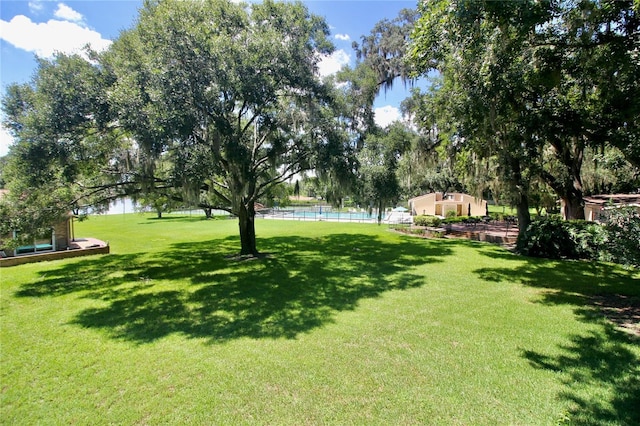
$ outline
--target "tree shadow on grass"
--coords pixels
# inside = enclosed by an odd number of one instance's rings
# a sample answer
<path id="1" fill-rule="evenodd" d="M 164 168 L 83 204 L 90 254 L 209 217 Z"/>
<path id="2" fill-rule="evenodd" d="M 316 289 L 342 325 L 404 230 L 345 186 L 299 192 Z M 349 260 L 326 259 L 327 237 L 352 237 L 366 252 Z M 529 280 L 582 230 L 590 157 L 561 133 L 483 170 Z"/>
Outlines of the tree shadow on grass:
<path id="1" fill-rule="evenodd" d="M 262 338 L 292 338 L 333 321 L 337 312 L 354 309 L 361 299 L 377 297 L 384 292 L 422 286 L 425 282 L 425 277 L 412 272 L 414 266 L 437 261 L 451 253 L 444 245 L 426 244 L 422 241 L 387 242 L 370 235 L 350 234 L 333 234 L 318 238 L 286 236 L 261 239 L 261 245 L 270 256 L 253 261 L 233 261 L 224 256 L 237 248 L 237 238 L 226 238 L 202 242 L 178 243 L 161 253 L 130 255 L 115 255 L 66 265 L 58 269 L 47 271 L 40 282 L 22 286 L 18 296 L 56 296 L 77 292 L 79 297 L 100 301 L 97 306 L 79 312 L 72 322 L 83 327 L 102 330 L 114 338 L 140 343 L 151 342 L 174 333 L 215 343 L 243 337 Z"/>
<path id="2" fill-rule="evenodd" d="M 561 346 L 561 355 L 550 356 L 531 350 L 523 350 L 523 355 L 534 367 L 564 373 L 566 390 L 561 393 L 560 397 L 570 402 L 570 410 L 566 419 L 569 424 L 578 425 L 601 425 L 605 424 L 628 425 L 640 425 L 640 359 L 628 348 L 632 344 L 628 335 L 608 325 L 603 332 L 592 331 L 584 335 L 571 336 L 568 344 Z"/>
<path id="3" fill-rule="evenodd" d="M 503 258 L 515 260 L 512 267 L 494 268 L 482 268 L 475 271 L 485 281 L 500 283 L 518 283 L 543 290 L 538 303 L 570 305 L 579 320 L 597 325 L 594 329 L 582 335 L 569 336 L 567 342 L 559 347 L 559 355 L 550 356 L 532 349 L 523 349 L 522 355 L 535 367 L 566 374 L 565 389 L 559 396 L 569 402 L 570 411 L 564 420 L 569 424 L 582 425 L 616 424 L 621 425 L 640 425 L 640 358 L 638 354 L 640 339 L 622 331 L 606 320 L 592 302 L 594 295 L 624 295 L 634 297 L 640 296 L 640 276 L 637 271 L 624 269 L 615 265 L 593 262 L 571 261 L 560 261 L 512 256 Z M 495 257 L 490 250 L 484 254 Z"/>
<path id="4" fill-rule="evenodd" d="M 617 265 L 598 262 L 576 261 L 567 260 L 563 261 L 527 257 L 515 255 L 491 248 L 483 248 L 482 253 L 492 258 L 500 257 L 502 259 L 514 261 L 514 266 L 498 268 L 481 268 L 473 271 L 486 281 L 499 283 L 506 282 L 520 283 L 532 287 L 544 289 L 540 302 L 550 304 L 573 304 L 579 308 L 585 305 L 590 297 L 603 294 L 620 294 L 635 297 L 640 297 L 640 271 L 631 269 L 625 269 Z"/>

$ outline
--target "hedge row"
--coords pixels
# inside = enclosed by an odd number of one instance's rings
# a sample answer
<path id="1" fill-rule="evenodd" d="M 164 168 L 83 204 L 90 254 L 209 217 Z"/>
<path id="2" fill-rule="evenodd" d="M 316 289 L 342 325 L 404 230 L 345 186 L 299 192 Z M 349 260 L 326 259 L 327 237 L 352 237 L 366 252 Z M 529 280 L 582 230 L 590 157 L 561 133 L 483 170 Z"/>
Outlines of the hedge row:
<path id="1" fill-rule="evenodd" d="M 422 215 L 414 217 L 413 223 L 418 226 L 435 227 L 445 224 L 466 223 L 479 223 L 485 220 L 488 221 L 505 221 L 516 222 L 515 216 L 505 215 L 498 213 L 492 213 L 488 216 L 483 217 L 475 216 L 457 216 L 447 217 L 443 219 L 441 217 L 428 215 Z"/>

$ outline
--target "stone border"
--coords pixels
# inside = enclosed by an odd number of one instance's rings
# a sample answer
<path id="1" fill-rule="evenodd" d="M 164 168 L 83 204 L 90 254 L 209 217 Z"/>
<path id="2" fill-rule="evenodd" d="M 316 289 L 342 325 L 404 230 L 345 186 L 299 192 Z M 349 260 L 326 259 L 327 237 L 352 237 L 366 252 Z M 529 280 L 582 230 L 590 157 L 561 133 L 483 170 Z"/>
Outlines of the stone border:
<path id="1" fill-rule="evenodd" d="M 31 254 L 27 255 L 21 255 L 13 257 L 1 258 L 0 261 L 0 268 L 5 267 L 9 267 L 24 264 L 45 261 L 64 259 L 84 256 L 110 253 L 110 246 L 104 243 L 96 247 L 91 247 L 74 249 L 51 252 Z"/>
<path id="2" fill-rule="evenodd" d="M 487 242 L 504 246 L 511 246 L 515 244 L 517 240 L 517 236 L 505 235 L 498 235 L 494 232 L 489 232 L 485 230 L 477 229 L 454 229 L 450 226 L 432 227 L 428 227 L 411 225 L 404 227 L 391 227 L 396 231 L 405 234 L 425 238 L 456 238 Z"/>

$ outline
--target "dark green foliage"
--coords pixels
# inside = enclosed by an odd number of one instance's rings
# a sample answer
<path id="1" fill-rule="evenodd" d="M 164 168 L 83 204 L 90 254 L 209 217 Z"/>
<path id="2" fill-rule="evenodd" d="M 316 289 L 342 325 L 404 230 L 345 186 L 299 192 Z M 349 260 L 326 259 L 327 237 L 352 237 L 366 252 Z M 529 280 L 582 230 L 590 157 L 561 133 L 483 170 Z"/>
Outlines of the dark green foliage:
<path id="1" fill-rule="evenodd" d="M 193 2 L 165 0 L 144 2 L 134 27 L 121 33 L 104 55 L 86 51 L 90 61 L 79 55 L 57 55 L 51 60 L 39 60 L 37 73 L 31 84 L 10 86 L 2 100 L 3 123 L 16 139 L 7 172 L 1 172 L 14 197 L 12 210 L 21 218 L 29 208 L 38 214 L 33 218 L 17 224 L 24 234 L 28 224 L 41 222 L 40 206 L 56 205 L 58 215 L 88 205 L 93 206 L 121 196 L 137 197 L 161 214 L 172 202 L 186 200 L 205 209 L 220 208 L 238 216 L 242 254 L 257 254 L 254 222 L 256 201 L 273 193 L 276 187 L 304 170 L 315 169 L 318 174 L 336 169 L 337 182 L 350 168 L 342 155 L 347 142 L 332 107 L 332 88 L 321 81 L 316 70 L 321 56 L 332 52 L 328 25 L 319 17 L 310 14 L 302 3 L 264 1 L 243 6 L 224 0 Z M 27 205 L 25 194 L 36 200 Z"/>
<path id="2" fill-rule="evenodd" d="M 582 259 L 591 259 L 595 260 L 600 258 L 603 252 L 605 243 L 607 239 L 607 233 L 603 226 L 597 223 L 579 220 L 565 221 L 570 240 L 573 245 L 572 249 L 575 258 Z"/>
<path id="3" fill-rule="evenodd" d="M 550 217 L 543 217 L 531 222 L 524 234 L 518 236 L 517 249 L 524 255 L 535 257 L 581 259 L 596 259 L 603 248 L 603 244 L 606 238 L 604 228 L 597 223 L 576 220 L 568 221 Z"/>
<path id="4" fill-rule="evenodd" d="M 543 217 L 531 223 L 524 234 L 520 235 L 517 242 L 517 250 L 525 255 L 536 257 L 578 259 L 609 261 L 626 265 L 635 266 L 640 265 L 640 216 L 636 211 L 628 209 L 619 209 L 610 211 L 610 217 L 605 224 L 578 220 L 566 221 L 556 217 Z"/>
<path id="5" fill-rule="evenodd" d="M 426 215 L 422 215 L 420 216 L 416 216 L 413 221 L 416 226 L 420 226 L 437 227 L 442 223 L 442 221 L 439 217 L 435 216 Z"/>
<path id="6" fill-rule="evenodd" d="M 405 153 L 410 150 L 411 142 L 414 135 L 407 127 L 400 123 L 394 123 L 386 129 L 373 133 L 368 134 L 364 141 L 364 145 L 358 154 L 359 169 L 360 193 L 361 203 L 378 207 L 378 222 L 382 220 L 382 212 L 387 205 L 397 203 L 401 187 L 398 177 L 397 171 L 399 167 L 399 163 Z"/>
<path id="7" fill-rule="evenodd" d="M 540 207 L 548 201 L 548 185 L 564 202 L 566 218 L 584 219 L 582 198 L 585 191 L 582 168 L 589 150 L 603 154 L 615 148 L 636 168 L 640 162 L 638 144 L 640 97 L 638 49 L 640 18 L 638 14 L 638 2 L 630 0 L 538 1 L 528 0 L 515 2 L 430 0 L 419 3 L 420 18 L 415 22 L 409 52 L 411 65 L 424 74 L 437 70 L 442 79 L 440 86 L 425 95 L 426 99 L 413 105 L 430 105 L 415 111 L 418 125 L 427 132 L 436 129 L 444 147 L 456 155 L 456 165 L 468 164 L 477 184 L 494 185 L 488 178 L 495 176 L 504 197 L 518 209 L 520 232 L 525 232 L 529 220 L 529 205 Z M 596 175 L 591 184 L 595 187 L 617 182 L 609 175 L 605 180 Z"/>
<path id="8" fill-rule="evenodd" d="M 608 234 L 608 240 L 606 245 L 607 251 L 605 260 L 609 260 L 620 264 L 640 266 L 640 215 L 637 210 L 629 209 L 617 209 L 611 211 L 606 225 L 606 229 Z"/>
<path id="9" fill-rule="evenodd" d="M 449 214 L 447 216 L 443 221 L 445 224 L 451 224 L 464 223 L 467 221 L 468 217 L 464 216 L 457 216 L 456 217 L 455 212 L 451 212 L 454 213 L 453 215 Z"/>
<path id="10" fill-rule="evenodd" d="M 414 24 L 419 17 L 418 12 L 412 9 L 403 9 L 395 19 L 391 20 L 385 19 L 377 23 L 368 36 L 362 36 L 360 43 L 354 42 L 353 46 L 359 61 L 363 61 L 367 67 L 374 71 L 378 86 L 383 86 L 385 90 L 392 88 L 396 79 L 400 78 L 405 85 L 412 80 L 413 69 L 411 64 L 405 60 L 409 40 Z"/>
<path id="11" fill-rule="evenodd" d="M 516 223 L 517 219 L 517 216 L 506 214 L 499 212 L 490 212 L 488 216 L 490 220 L 495 221 L 501 221 L 499 222 L 505 221 L 509 222 Z"/>

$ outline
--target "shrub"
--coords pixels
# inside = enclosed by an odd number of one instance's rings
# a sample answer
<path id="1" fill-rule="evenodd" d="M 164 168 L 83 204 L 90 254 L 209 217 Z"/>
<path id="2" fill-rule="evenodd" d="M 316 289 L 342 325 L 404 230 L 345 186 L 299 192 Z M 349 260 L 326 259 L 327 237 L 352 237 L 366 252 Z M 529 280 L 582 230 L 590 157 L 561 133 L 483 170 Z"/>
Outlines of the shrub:
<path id="1" fill-rule="evenodd" d="M 421 216 L 416 216 L 414 219 L 414 224 L 417 226 L 438 227 L 442 222 L 442 221 L 439 217 L 435 216 L 425 215 L 419 215 Z"/>
<path id="2" fill-rule="evenodd" d="M 631 266 L 640 266 L 640 216 L 637 211 L 631 208 L 611 210 L 609 217 L 605 225 L 607 232 L 606 251 L 604 260 Z"/>
<path id="3" fill-rule="evenodd" d="M 389 227 L 390 229 L 398 231 L 407 231 L 410 227 L 410 225 L 408 224 L 390 224 Z"/>
<path id="4" fill-rule="evenodd" d="M 469 217 L 465 217 L 463 218 L 463 222 L 467 224 L 477 224 L 481 222 L 482 222 L 482 218 L 475 216 L 471 216 Z"/>
<path id="5" fill-rule="evenodd" d="M 446 212 L 445 218 L 447 218 L 448 219 L 457 217 L 457 213 L 455 211 L 451 210 L 450 210 Z"/>
<path id="6" fill-rule="evenodd" d="M 494 221 L 502 221 L 504 217 L 505 216 L 501 213 L 495 212 L 490 212 L 489 214 L 489 218 Z"/>
<path id="7" fill-rule="evenodd" d="M 551 258 L 590 259 L 599 259 L 604 249 L 607 238 L 607 231 L 600 225 L 592 222 L 580 221 L 566 221 L 551 217 L 543 217 L 531 222 L 525 233 L 518 237 L 517 246 L 518 251 L 527 256 Z"/>
<path id="8" fill-rule="evenodd" d="M 468 218 L 469 217 L 463 216 L 449 216 L 442 221 L 446 224 L 453 224 L 465 222 Z"/>
<path id="9" fill-rule="evenodd" d="M 516 246 L 517 250 L 524 255 L 535 257 L 560 258 L 562 253 L 566 253 L 568 241 L 569 237 L 561 222 L 546 218 L 542 218 L 531 222 L 524 233 L 519 235 Z"/>
<path id="10" fill-rule="evenodd" d="M 567 221 L 565 226 L 569 235 L 572 253 L 569 257 L 577 259 L 587 259 L 596 260 L 600 258 L 605 249 L 605 244 L 607 240 L 607 231 L 604 226 L 593 222 L 589 222 L 582 220 Z"/>

